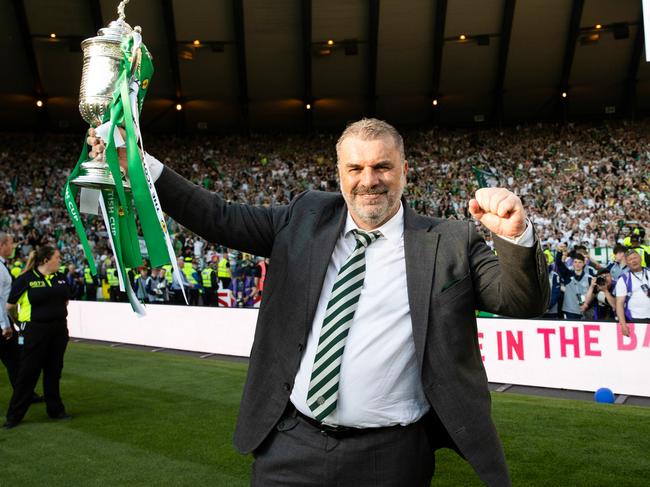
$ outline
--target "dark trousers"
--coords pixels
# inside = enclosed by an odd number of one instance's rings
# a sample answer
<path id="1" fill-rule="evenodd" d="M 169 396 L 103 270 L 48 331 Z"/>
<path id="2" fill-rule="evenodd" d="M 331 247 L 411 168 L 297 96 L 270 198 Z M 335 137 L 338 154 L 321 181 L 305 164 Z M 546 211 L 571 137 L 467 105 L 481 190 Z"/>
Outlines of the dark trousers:
<path id="1" fill-rule="evenodd" d="M 97 291 L 97 286 L 94 284 L 86 284 L 85 291 L 85 300 L 88 301 L 96 301 Z"/>
<path id="2" fill-rule="evenodd" d="M 177 305 L 184 305 L 186 304 L 181 290 L 176 290 L 178 291 L 173 291 L 170 293 L 171 303 Z"/>
<path id="3" fill-rule="evenodd" d="M 291 407 L 259 448 L 254 451 L 255 460 L 252 468 L 251 487 L 307 487 L 311 486 L 366 487 L 429 487 L 435 468 L 435 456 L 422 421 L 406 426 L 362 430 L 350 433 L 324 433 L 317 427 L 309 423 Z"/>
<path id="4" fill-rule="evenodd" d="M 214 307 L 218 306 L 218 300 L 217 291 L 213 288 L 204 288 L 205 292 L 203 296 L 203 300 L 204 306 L 210 307 Z"/>
<path id="5" fill-rule="evenodd" d="M 43 390 L 48 416 L 55 417 L 65 413 L 65 409 L 60 396 L 60 381 L 63 364 L 63 359 L 68 340 L 68 330 L 65 322 L 54 322 L 46 323 L 28 322 L 23 332 L 24 342 L 22 346 L 21 361 L 16 384 L 7 413 L 7 422 L 18 422 L 22 420 L 32 401 L 32 397 L 41 369 L 43 373 Z"/>
<path id="6" fill-rule="evenodd" d="M 18 372 L 20 360 L 19 350 L 17 342 L 17 333 L 14 332 L 12 336 L 9 340 L 6 340 L 0 336 L 0 360 L 5 366 L 9 380 L 13 388 L 15 388 Z"/>
<path id="7" fill-rule="evenodd" d="M 198 287 L 193 289 L 189 289 L 188 296 L 189 305 L 192 306 L 197 306 L 199 303 L 199 291 Z"/>
<path id="8" fill-rule="evenodd" d="M 120 296 L 120 291 L 119 286 L 110 286 L 109 289 L 109 298 L 111 302 L 119 302 L 121 301 Z"/>
<path id="9" fill-rule="evenodd" d="M 222 285 L 222 287 L 224 290 L 229 289 L 231 282 L 231 278 L 227 277 L 220 277 L 219 279 Z"/>
<path id="10" fill-rule="evenodd" d="M 568 312 L 564 312 L 564 320 L 580 321 L 583 319 L 583 315 L 581 314 L 572 313 Z"/>

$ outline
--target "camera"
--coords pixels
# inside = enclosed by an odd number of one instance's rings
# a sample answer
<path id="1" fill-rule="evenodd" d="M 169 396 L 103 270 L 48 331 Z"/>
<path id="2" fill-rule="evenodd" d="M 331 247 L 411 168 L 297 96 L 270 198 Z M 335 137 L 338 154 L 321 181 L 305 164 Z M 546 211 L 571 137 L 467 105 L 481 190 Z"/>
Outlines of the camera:
<path id="1" fill-rule="evenodd" d="M 598 276 L 596 279 L 596 285 L 599 286 L 604 286 L 606 283 L 606 279 L 603 277 L 602 276 Z"/>

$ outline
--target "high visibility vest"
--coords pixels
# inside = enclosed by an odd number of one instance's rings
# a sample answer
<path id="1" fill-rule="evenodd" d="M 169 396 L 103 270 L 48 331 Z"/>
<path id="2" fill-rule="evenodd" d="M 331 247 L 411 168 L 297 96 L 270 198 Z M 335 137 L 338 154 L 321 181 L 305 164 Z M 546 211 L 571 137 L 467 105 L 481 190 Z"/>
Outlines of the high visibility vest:
<path id="1" fill-rule="evenodd" d="M 171 284 L 173 279 L 173 267 L 171 264 L 167 264 L 162 266 L 163 269 L 165 269 L 165 277 L 168 283 Z"/>
<path id="2" fill-rule="evenodd" d="M 190 284 L 198 284 L 197 280 L 195 279 L 194 274 L 195 270 L 191 262 L 185 262 L 183 267 L 183 271 L 186 276 L 187 279 Z"/>
<path id="3" fill-rule="evenodd" d="M 86 267 L 85 269 L 84 267 L 84 277 L 86 284 L 92 284 L 95 282 L 91 272 L 90 268 Z"/>
<path id="4" fill-rule="evenodd" d="M 212 281 L 211 276 L 214 271 L 213 269 L 208 267 L 208 268 L 203 269 L 201 272 L 203 287 L 208 288 L 212 288 Z"/>
<path id="5" fill-rule="evenodd" d="M 224 258 L 223 258 L 219 261 L 218 266 L 218 277 L 221 278 L 231 278 L 231 271 L 229 267 L 228 266 L 228 260 Z"/>
<path id="6" fill-rule="evenodd" d="M 643 250 L 643 255 L 641 255 L 641 265 L 644 267 L 649 267 L 650 263 L 650 262 L 647 261 L 650 259 L 650 245 L 645 245 L 641 244 L 641 250 Z"/>
<path id="7" fill-rule="evenodd" d="M 13 277 L 16 278 L 20 275 L 22 271 L 22 267 L 16 264 L 11 268 L 10 272 Z"/>
<path id="8" fill-rule="evenodd" d="M 547 262 L 549 265 L 553 263 L 555 259 L 554 258 L 552 251 L 549 249 L 545 249 L 544 252 L 545 256 L 546 254 Z"/>
<path id="9" fill-rule="evenodd" d="M 119 280 L 117 274 L 117 272 L 115 268 L 107 268 L 106 271 L 107 280 L 110 287 L 118 287 L 119 285 Z"/>

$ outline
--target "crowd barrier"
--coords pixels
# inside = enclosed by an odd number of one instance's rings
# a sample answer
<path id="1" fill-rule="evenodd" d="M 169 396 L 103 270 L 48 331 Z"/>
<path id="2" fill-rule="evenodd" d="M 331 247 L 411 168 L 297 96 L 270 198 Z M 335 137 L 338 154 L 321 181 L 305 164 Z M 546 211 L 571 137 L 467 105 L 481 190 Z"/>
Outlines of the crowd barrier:
<path id="1" fill-rule="evenodd" d="M 650 397 L 650 381 L 647 374 L 650 369 L 650 324 L 632 324 L 630 338 L 622 336 L 617 325 L 609 322 L 585 322 L 478 318 L 479 345 L 490 382 L 589 391 L 607 387 L 615 393 Z M 72 337 L 245 357 L 249 356 L 253 340 L 258 309 L 232 309 L 161 305 L 146 306 L 147 316 L 138 318 L 127 303 L 107 303 L 72 301 L 69 306 L 68 326 Z"/>

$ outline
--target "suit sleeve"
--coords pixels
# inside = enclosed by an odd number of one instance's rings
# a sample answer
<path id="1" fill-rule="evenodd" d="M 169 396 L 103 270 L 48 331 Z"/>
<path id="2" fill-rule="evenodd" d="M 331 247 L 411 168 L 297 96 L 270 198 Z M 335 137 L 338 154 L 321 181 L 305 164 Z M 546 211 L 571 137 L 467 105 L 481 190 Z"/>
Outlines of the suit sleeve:
<path id="1" fill-rule="evenodd" d="M 489 249 L 474 227 L 470 224 L 469 247 L 470 264 L 474 288 L 477 298 L 476 308 L 500 315 L 521 318 L 529 318 L 541 315 L 548 309 L 550 293 L 545 257 L 537 241 L 533 247 L 523 247 L 498 238 L 494 239 L 497 256 Z"/>
<path id="2" fill-rule="evenodd" d="M 217 194 L 206 190 L 190 182 L 165 166 L 161 175 L 156 182 L 156 189 L 160 198 L 163 210 L 178 222 L 206 240 L 260 256 L 270 256 L 275 236 L 286 223 L 290 215 L 292 206 L 300 197 L 295 198 L 291 205 L 285 206 L 264 207 L 227 203 Z"/>

